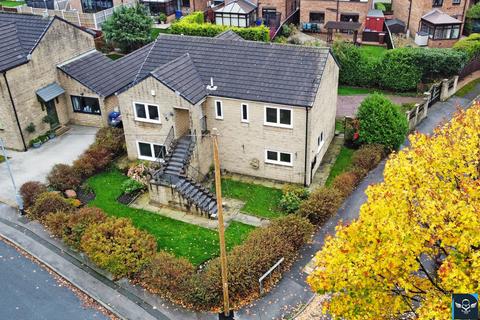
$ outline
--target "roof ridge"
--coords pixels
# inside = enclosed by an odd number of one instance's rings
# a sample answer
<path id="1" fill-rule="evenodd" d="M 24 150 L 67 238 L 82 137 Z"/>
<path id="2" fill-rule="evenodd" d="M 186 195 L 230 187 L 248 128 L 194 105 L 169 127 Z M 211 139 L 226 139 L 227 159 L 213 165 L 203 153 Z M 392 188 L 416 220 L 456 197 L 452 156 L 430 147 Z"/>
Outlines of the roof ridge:
<path id="1" fill-rule="evenodd" d="M 133 85 L 137 82 L 137 78 L 139 77 L 142 70 L 145 64 L 157 42 L 159 37 L 157 37 L 154 42 L 150 49 L 149 48 L 149 52 L 147 53 L 145 58 L 137 72 L 137 73 L 131 84 L 132 85 Z M 127 56 L 130 55 L 129 53 Z"/>
<path id="2" fill-rule="evenodd" d="M 199 72 L 196 69 L 195 65 L 192 60 L 189 53 L 188 52 L 181 55 L 176 58 L 165 63 L 159 66 L 150 72 L 149 73 L 149 74 L 153 74 L 160 70 L 159 69 L 166 66 L 185 58 L 185 57 L 189 59 L 188 60 L 192 62 L 197 73 Z"/>

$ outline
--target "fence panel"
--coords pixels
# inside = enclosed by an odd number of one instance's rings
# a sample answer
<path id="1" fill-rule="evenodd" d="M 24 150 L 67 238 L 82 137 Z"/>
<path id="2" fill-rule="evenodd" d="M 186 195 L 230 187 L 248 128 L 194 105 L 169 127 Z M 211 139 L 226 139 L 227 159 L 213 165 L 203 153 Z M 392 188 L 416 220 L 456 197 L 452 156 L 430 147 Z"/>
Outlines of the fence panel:
<path id="1" fill-rule="evenodd" d="M 461 80 L 472 73 L 476 71 L 480 70 L 480 57 L 475 57 L 468 63 L 465 66 L 460 72 L 459 75 L 459 79 Z"/>

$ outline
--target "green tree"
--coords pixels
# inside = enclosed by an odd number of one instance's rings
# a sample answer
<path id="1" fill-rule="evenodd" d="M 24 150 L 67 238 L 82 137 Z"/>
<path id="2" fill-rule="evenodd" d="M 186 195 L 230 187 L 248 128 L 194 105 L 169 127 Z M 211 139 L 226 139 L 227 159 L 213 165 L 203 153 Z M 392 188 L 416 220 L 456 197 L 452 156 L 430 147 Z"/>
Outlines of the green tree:
<path id="1" fill-rule="evenodd" d="M 374 93 L 365 98 L 358 109 L 357 116 L 359 123 L 359 139 L 361 143 L 372 144 L 380 144 L 392 149 L 397 149 L 403 142 L 408 131 L 408 125 L 406 117 L 400 110 L 398 106 L 394 104 L 387 98 L 383 95 L 378 93 Z"/>
<path id="2" fill-rule="evenodd" d="M 122 7 L 114 12 L 112 16 L 102 25 L 102 30 L 104 31 L 106 39 L 119 45 L 122 50 L 127 53 L 139 48 L 148 43 L 151 39 L 150 33 L 153 21 L 148 15 L 144 6 L 139 5 L 130 8 Z"/>

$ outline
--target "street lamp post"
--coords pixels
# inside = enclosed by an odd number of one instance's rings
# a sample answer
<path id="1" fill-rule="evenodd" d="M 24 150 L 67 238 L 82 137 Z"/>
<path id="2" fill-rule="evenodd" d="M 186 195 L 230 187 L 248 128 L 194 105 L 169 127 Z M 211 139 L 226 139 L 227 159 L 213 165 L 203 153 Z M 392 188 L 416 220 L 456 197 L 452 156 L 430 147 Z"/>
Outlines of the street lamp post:
<path id="1" fill-rule="evenodd" d="M 3 140 L 4 139 L 0 138 L 0 149 L 5 159 L 6 164 L 11 180 L 14 189 L 16 202 L 18 206 L 19 213 L 22 215 L 24 214 L 23 200 L 18 191 L 17 188 L 13 174 L 10 165 L 6 150 L 4 144 Z"/>

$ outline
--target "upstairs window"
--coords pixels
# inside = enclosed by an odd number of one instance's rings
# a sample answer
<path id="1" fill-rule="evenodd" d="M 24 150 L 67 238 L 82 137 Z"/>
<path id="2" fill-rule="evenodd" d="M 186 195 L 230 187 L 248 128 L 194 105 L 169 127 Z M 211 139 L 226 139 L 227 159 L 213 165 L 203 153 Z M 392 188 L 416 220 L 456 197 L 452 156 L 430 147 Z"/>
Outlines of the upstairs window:
<path id="1" fill-rule="evenodd" d="M 443 0 L 433 0 L 433 2 L 432 6 L 435 7 L 442 7 L 443 5 Z"/>
<path id="2" fill-rule="evenodd" d="M 248 104 L 242 103 L 241 106 L 241 121 L 244 122 L 249 122 L 249 115 Z"/>
<path id="3" fill-rule="evenodd" d="M 293 110 L 289 109 L 274 107 L 265 107 L 265 125 L 275 126 L 282 127 L 291 128 L 292 126 L 292 111 Z"/>
<path id="4" fill-rule="evenodd" d="M 157 105 L 143 103 L 135 102 L 134 105 L 134 110 L 135 120 L 144 122 L 161 123 L 160 118 L 159 106 Z"/>
<path id="5" fill-rule="evenodd" d="M 223 105 L 222 101 L 218 100 L 216 100 L 215 103 L 215 115 L 216 119 L 223 119 Z"/>
<path id="6" fill-rule="evenodd" d="M 460 5 L 461 4 L 461 0 L 452 0 L 452 4 L 455 5 Z"/>
<path id="7" fill-rule="evenodd" d="M 80 96 L 71 96 L 72 105 L 73 107 L 73 111 L 77 113 L 84 113 L 88 114 L 101 115 L 101 111 L 99 103 L 99 100 L 96 98 Z"/>

